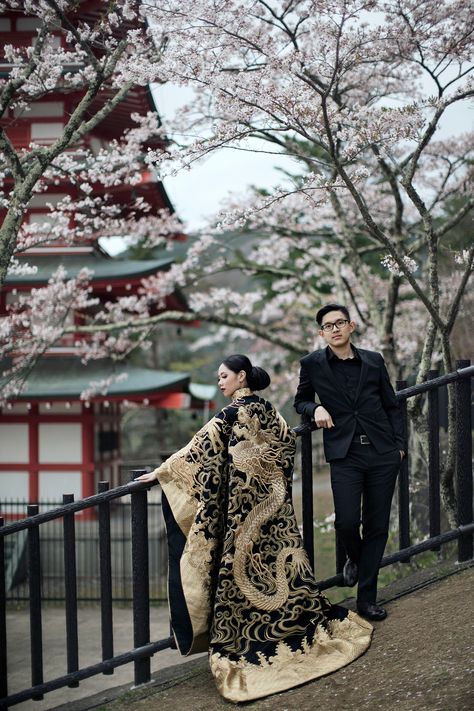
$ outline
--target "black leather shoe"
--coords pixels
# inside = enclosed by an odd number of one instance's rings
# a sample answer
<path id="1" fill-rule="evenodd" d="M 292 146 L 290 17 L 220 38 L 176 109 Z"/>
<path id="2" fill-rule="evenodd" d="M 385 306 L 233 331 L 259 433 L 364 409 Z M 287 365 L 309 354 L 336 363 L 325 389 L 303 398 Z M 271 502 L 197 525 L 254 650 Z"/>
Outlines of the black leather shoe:
<path id="1" fill-rule="evenodd" d="M 369 620 L 376 621 L 381 621 L 387 617 L 387 613 L 385 609 L 381 606 L 374 603 L 362 602 L 362 601 L 357 603 L 357 610 L 360 615 L 365 618 Z"/>
<path id="2" fill-rule="evenodd" d="M 349 559 L 347 559 L 343 569 L 343 577 L 344 585 L 348 587 L 353 587 L 358 580 L 358 565 Z"/>

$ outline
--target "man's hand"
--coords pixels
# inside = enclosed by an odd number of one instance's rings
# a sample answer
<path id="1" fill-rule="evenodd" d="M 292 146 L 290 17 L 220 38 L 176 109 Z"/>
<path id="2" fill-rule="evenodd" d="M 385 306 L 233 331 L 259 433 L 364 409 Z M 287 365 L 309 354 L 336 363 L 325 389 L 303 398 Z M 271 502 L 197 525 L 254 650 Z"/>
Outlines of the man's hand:
<path id="1" fill-rule="evenodd" d="M 314 419 L 318 428 L 331 428 L 335 426 L 331 416 L 326 409 L 322 406 L 318 406 L 315 410 L 314 415 Z"/>
<path id="2" fill-rule="evenodd" d="M 405 457 L 405 451 L 401 450 L 399 450 L 400 454 L 400 456 L 401 462 Z"/>

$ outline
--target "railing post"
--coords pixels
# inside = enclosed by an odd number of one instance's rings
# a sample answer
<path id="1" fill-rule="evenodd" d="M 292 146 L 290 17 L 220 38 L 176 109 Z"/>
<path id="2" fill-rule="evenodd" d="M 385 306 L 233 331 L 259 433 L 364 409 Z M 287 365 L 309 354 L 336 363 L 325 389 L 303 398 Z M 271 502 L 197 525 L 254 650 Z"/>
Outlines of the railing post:
<path id="1" fill-rule="evenodd" d="M 132 550 L 133 603 L 134 648 L 137 648 L 148 644 L 150 640 L 149 601 L 148 523 L 147 500 L 147 489 L 131 493 L 131 516 Z M 150 657 L 134 661 L 134 681 L 136 686 L 148 682 L 150 678 Z M 146 471 L 144 470 L 135 470 L 130 473 L 132 479 Z"/>
<path id="2" fill-rule="evenodd" d="M 5 539 L 3 535 L 0 538 L 0 698 L 5 698 L 8 694 L 7 669 L 7 648 L 6 625 L 6 591 L 5 568 Z M 3 527 L 4 523 L 3 517 L 0 517 L 0 527 Z"/>
<path id="3" fill-rule="evenodd" d="M 301 456 L 302 478 L 302 511 L 303 543 L 311 565 L 313 570 L 315 570 L 314 541 L 314 523 L 313 500 L 313 477 L 312 454 L 312 433 L 309 431 L 301 435 Z"/>
<path id="4" fill-rule="evenodd" d="M 401 462 L 398 479 L 398 497 L 399 519 L 399 548 L 401 549 L 410 547 L 410 523 L 409 500 L 409 452 L 407 451 L 404 458 Z M 407 405 L 406 400 L 404 397 L 399 403 L 402 414 L 403 427 L 406 440 L 408 440 L 408 428 Z M 407 388 L 407 382 L 403 380 L 396 383 L 396 389 L 401 390 Z M 408 562 L 408 558 L 402 562 Z"/>
<path id="5" fill-rule="evenodd" d="M 430 539 L 440 534 L 440 468 L 439 445 L 439 407 L 438 388 L 428 391 L 428 469 L 429 491 L 429 511 Z M 428 374 L 429 381 L 439 376 L 439 370 L 430 370 Z M 442 548 L 439 546 L 433 549 L 438 551 Z"/>
<path id="6" fill-rule="evenodd" d="M 28 566 L 29 576 L 30 606 L 30 631 L 31 653 L 31 678 L 32 686 L 43 684 L 42 629 L 41 590 L 41 571 L 39 525 L 35 525 L 28 529 Z M 27 506 L 27 514 L 29 517 L 38 514 L 39 508 L 36 504 L 31 504 Z M 43 694 L 38 694 L 32 697 L 35 701 L 43 699 Z"/>
<path id="7" fill-rule="evenodd" d="M 99 523 L 99 550 L 101 590 L 100 594 L 101 598 L 101 624 L 102 658 L 103 661 L 110 659 L 114 656 L 113 627 L 112 588 L 111 553 L 110 508 L 110 504 L 107 500 L 98 505 Z M 105 481 L 98 482 L 98 494 L 109 491 L 109 482 Z M 106 676 L 114 673 L 114 669 L 108 669 L 103 672 Z"/>
<path id="8" fill-rule="evenodd" d="M 471 409 L 471 379 L 466 377 L 457 379 L 455 386 L 456 404 L 456 462 L 457 506 L 457 525 L 464 525 L 473 522 L 473 513 L 472 452 Z M 460 562 L 473 558 L 473 534 L 471 533 L 458 538 L 458 558 Z M 457 370 L 470 366 L 470 360 L 457 360 L 456 365 Z"/>
<path id="9" fill-rule="evenodd" d="M 65 589 L 66 642 L 67 652 L 67 672 L 71 673 L 79 670 L 78 645 L 77 593 L 77 588 L 75 534 L 75 524 L 74 513 L 66 513 L 63 518 L 64 547 L 63 545 L 64 561 Z M 63 494 L 63 504 L 65 505 L 74 502 L 74 494 Z M 72 688 L 80 686 L 78 681 L 73 681 L 68 686 Z"/>

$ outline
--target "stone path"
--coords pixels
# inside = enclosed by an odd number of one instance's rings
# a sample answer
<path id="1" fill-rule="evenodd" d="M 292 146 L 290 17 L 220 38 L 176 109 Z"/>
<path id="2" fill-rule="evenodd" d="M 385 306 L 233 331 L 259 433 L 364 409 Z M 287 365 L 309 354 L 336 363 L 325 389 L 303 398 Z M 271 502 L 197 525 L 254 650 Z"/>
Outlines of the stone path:
<path id="1" fill-rule="evenodd" d="M 359 709 L 366 711 L 471 711 L 474 707 L 474 629 L 474 567 L 454 568 L 443 573 L 446 577 L 437 580 L 434 572 L 426 571 L 394 584 L 382 591 L 382 597 L 392 598 L 387 605 L 389 616 L 384 622 L 376 624 L 373 642 L 367 653 L 343 670 L 287 692 L 246 704 L 245 708 L 254 711 L 352 711 Z M 166 708 L 182 711 L 228 711 L 234 706 L 221 698 L 216 690 L 205 657 L 159 672 L 150 684 L 130 691 L 128 687 L 100 693 L 81 702 L 70 703 L 57 707 L 56 711 L 85 711 L 89 709 L 104 711 L 161 711 Z M 409 587 L 418 589 L 405 595 Z"/>

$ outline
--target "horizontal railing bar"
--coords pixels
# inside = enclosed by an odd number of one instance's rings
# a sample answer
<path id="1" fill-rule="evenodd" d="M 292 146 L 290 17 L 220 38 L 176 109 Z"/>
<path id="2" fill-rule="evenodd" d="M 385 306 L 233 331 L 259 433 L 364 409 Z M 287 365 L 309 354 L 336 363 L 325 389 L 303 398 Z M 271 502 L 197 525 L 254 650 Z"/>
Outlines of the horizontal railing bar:
<path id="1" fill-rule="evenodd" d="M 428 380 L 398 391 L 396 393 L 397 399 L 404 399 L 435 389 L 439 387 L 456 381 L 462 378 L 474 377 L 474 365 L 473 365 L 459 369 L 450 373 Z"/>
<path id="2" fill-rule="evenodd" d="M 54 520 L 68 514 L 91 508 L 107 501 L 127 495 L 137 491 L 155 486 L 159 482 L 130 482 L 130 483 L 116 487 L 105 492 L 88 497 L 69 504 L 64 505 L 46 512 L 37 514 L 26 519 L 24 519 L 8 524 L 0 529 L 0 535 L 4 536 Z"/>
<path id="3" fill-rule="evenodd" d="M 384 557 L 381 562 L 380 568 L 387 566 L 423 552 L 430 550 L 435 549 L 441 545 L 459 538 L 464 535 L 474 532 L 474 522 L 461 526 L 403 549 Z M 339 586 L 343 581 L 342 572 L 331 577 L 317 582 L 316 585 L 322 590 L 335 586 Z"/>
<path id="4" fill-rule="evenodd" d="M 292 430 L 297 437 L 301 436 L 306 433 L 315 431 L 317 428 L 315 421 L 311 420 L 294 427 Z"/>
<path id="5" fill-rule="evenodd" d="M 65 687 L 74 682 L 78 682 L 107 670 L 112 670 L 115 668 L 139 659 L 152 656 L 157 652 L 171 647 L 174 642 L 172 636 L 135 649 L 99 663 L 84 668 L 20 692 L 11 695 L 0 700 L 0 708 L 15 705 L 31 698 L 36 695 L 45 693 Z"/>
<path id="6" fill-rule="evenodd" d="M 473 523 L 453 529 L 437 536 L 427 539 L 405 549 L 400 550 L 383 558 L 381 567 L 385 567 L 394 563 L 398 562 L 407 557 L 421 553 L 436 548 L 436 547 L 457 539 L 466 534 L 474 532 L 474 521 Z"/>
<path id="7" fill-rule="evenodd" d="M 18 602 L 28 602 L 30 598 L 26 596 L 12 596 L 10 597 L 6 596 L 6 602 L 9 607 Z M 95 597 L 82 597 L 78 594 L 78 602 L 100 602 L 100 596 L 99 594 Z M 114 603 L 130 603 L 134 600 L 130 594 L 130 597 L 114 597 L 113 599 Z M 42 599 L 48 602 L 64 602 L 64 596 L 60 597 L 49 597 L 49 596 Z M 150 602 L 167 602 L 167 597 L 163 595 L 159 597 L 154 597 L 153 594 L 150 598 Z"/>

